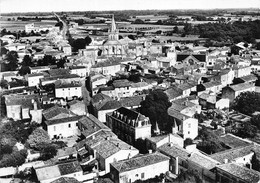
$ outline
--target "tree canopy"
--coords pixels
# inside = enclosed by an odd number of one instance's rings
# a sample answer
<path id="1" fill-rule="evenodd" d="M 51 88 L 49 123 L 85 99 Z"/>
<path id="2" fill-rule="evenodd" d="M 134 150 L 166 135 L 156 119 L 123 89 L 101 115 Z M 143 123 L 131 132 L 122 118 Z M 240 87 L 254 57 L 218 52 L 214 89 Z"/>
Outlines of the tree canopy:
<path id="1" fill-rule="evenodd" d="M 157 89 L 152 91 L 146 96 L 145 100 L 141 102 L 141 107 L 140 112 L 146 116 L 149 117 L 153 127 L 155 127 L 155 123 L 157 122 L 161 130 L 165 130 L 168 131 L 171 126 L 171 123 L 168 115 L 167 110 L 171 105 L 171 103 L 170 103 L 167 95 L 161 90 Z"/>
<path id="2" fill-rule="evenodd" d="M 44 144 L 48 144 L 50 143 L 50 139 L 48 133 L 44 130 L 40 128 L 38 128 L 34 130 L 30 136 L 29 136 L 27 141 L 30 147 L 34 149 L 39 150 L 41 149 L 41 145 Z"/>
<path id="3" fill-rule="evenodd" d="M 260 104 L 259 106 L 260 100 L 260 94 L 255 92 L 244 92 L 240 94 L 240 95 L 236 97 L 233 103 L 233 109 L 238 111 L 244 114 L 249 115 L 250 115 L 256 111 L 260 111 Z"/>

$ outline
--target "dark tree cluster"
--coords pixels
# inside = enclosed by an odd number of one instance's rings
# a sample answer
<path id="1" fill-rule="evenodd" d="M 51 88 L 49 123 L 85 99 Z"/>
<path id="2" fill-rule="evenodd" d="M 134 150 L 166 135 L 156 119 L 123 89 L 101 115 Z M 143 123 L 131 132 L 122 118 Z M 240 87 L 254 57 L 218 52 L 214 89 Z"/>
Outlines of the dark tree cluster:
<path id="1" fill-rule="evenodd" d="M 151 91 L 151 93 L 146 96 L 145 100 L 141 102 L 141 107 L 140 111 L 141 113 L 149 118 L 152 124 L 153 128 L 155 127 L 155 123 L 157 122 L 159 126 L 160 129 L 165 131 L 169 131 L 169 130 L 172 125 L 172 124 L 168 115 L 167 111 L 171 104 L 169 101 L 168 97 L 163 91 L 158 89 L 159 90 L 155 90 Z"/>
<path id="2" fill-rule="evenodd" d="M 80 49 L 85 49 L 85 47 L 89 45 L 92 41 L 92 39 L 88 36 L 86 37 L 84 38 L 86 39 L 81 38 L 73 40 L 70 41 L 71 46 L 73 47 L 73 51 L 76 52 Z"/>
<path id="3" fill-rule="evenodd" d="M 213 23 L 201 24 L 193 27 L 192 28 L 190 24 L 185 24 L 184 30 L 186 34 L 198 34 L 203 38 L 209 38 L 209 39 L 221 42 L 227 41 L 229 40 L 234 43 L 237 43 L 242 41 L 250 43 L 254 43 L 255 39 L 259 39 L 260 37 L 260 20 L 256 20 L 254 21 L 237 21 L 233 23 Z"/>

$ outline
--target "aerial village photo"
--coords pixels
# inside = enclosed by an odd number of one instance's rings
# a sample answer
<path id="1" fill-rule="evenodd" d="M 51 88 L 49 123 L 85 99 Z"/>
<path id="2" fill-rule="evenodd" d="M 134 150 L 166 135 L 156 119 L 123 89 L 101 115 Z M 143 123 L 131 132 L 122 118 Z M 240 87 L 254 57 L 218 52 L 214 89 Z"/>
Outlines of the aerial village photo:
<path id="1" fill-rule="evenodd" d="M 0 183 L 260 183 L 260 0 L 0 0 L 0 145 Z"/>

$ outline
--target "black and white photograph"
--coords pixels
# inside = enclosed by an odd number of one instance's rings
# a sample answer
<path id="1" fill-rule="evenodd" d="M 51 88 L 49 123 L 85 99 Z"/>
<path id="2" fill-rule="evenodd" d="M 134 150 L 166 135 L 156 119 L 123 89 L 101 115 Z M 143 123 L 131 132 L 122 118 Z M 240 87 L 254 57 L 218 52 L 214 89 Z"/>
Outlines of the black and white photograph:
<path id="1" fill-rule="evenodd" d="M 0 0 L 0 183 L 260 183 L 260 0 Z"/>

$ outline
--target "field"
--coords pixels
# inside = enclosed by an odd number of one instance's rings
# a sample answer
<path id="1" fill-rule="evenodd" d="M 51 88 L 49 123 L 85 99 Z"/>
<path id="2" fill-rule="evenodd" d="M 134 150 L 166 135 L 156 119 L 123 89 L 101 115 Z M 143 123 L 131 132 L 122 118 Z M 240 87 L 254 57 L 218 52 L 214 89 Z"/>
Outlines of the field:
<path id="1" fill-rule="evenodd" d="M 47 22 L 46 20 L 46 22 L 36 21 L 8 21 L 0 20 L 0 24 L 1 30 L 5 28 L 6 29 L 8 30 L 6 31 L 12 31 L 10 32 L 17 31 L 21 30 L 21 31 L 25 30 L 25 25 L 30 23 L 34 23 L 36 27 L 43 25 L 54 25 L 58 22 L 51 21 Z"/>

